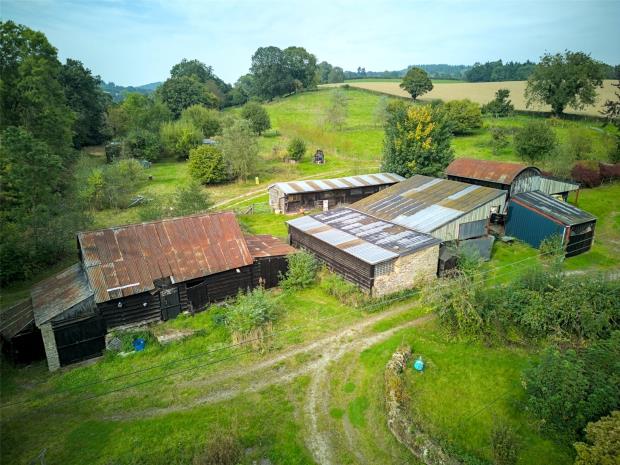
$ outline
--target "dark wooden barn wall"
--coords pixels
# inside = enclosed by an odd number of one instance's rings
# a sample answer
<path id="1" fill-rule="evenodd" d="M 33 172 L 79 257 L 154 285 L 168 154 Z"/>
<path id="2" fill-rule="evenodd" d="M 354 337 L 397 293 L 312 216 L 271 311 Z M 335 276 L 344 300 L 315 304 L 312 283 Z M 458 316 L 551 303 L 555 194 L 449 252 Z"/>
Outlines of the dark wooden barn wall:
<path id="1" fill-rule="evenodd" d="M 277 256 L 275 257 L 263 257 L 257 258 L 255 264 L 257 271 L 257 276 L 260 278 L 256 281 L 262 282 L 263 286 L 267 289 L 278 286 L 279 282 L 279 276 L 280 274 L 284 275 L 288 269 L 288 261 L 286 256 Z"/>
<path id="2" fill-rule="evenodd" d="M 568 239 L 566 246 L 566 257 L 571 257 L 587 252 L 591 248 L 594 237 L 595 221 L 587 223 L 571 226 Z"/>
<path id="3" fill-rule="evenodd" d="M 97 307 L 107 324 L 108 330 L 120 326 L 138 323 L 144 321 L 153 321 L 161 319 L 160 297 L 158 291 L 153 294 L 147 292 L 109 301 L 98 304 Z M 185 285 L 179 286 L 181 301 L 183 305 L 183 296 L 186 309 L 187 305 L 187 296 L 185 290 Z M 118 307 L 119 301 L 123 306 Z"/>
<path id="4" fill-rule="evenodd" d="M 52 321 L 52 326 L 54 333 L 60 364 L 62 366 L 98 356 L 102 354 L 105 348 L 105 336 L 107 332 L 106 323 L 104 319 L 99 315 L 78 318 L 71 320 L 64 320 L 56 322 Z"/>
<path id="5" fill-rule="evenodd" d="M 27 364 L 39 360 L 45 359 L 45 351 L 40 329 L 36 327 L 34 323 L 14 336 L 9 340 L 2 339 L 2 351 L 7 358 L 14 364 Z"/>
<path id="6" fill-rule="evenodd" d="M 327 265 L 329 269 L 338 273 L 348 280 L 358 285 L 363 289 L 370 291 L 373 283 L 372 274 L 372 266 L 347 254 L 335 247 L 331 246 L 308 235 L 292 227 L 290 229 L 290 237 L 291 243 L 294 247 L 303 248 L 313 253 L 319 259 Z"/>
<path id="7" fill-rule="evenodd" d="M 302 207 L 305 209 L 312 209 L 316 208 L 316 202 L 324 200 L 329 200 L 329 209 L 339 204 L 350 204 L 356 202 L 381 190 L 392 185 L 387 183 L 384 185 L 359 187 L 360 188 L 342 189 L 328 191 L 301 193 L 292 195 L 298 196 L 300 200 L 292 201 L 290 193 L 287 197 L 287 212 L 297 211 Z"/>

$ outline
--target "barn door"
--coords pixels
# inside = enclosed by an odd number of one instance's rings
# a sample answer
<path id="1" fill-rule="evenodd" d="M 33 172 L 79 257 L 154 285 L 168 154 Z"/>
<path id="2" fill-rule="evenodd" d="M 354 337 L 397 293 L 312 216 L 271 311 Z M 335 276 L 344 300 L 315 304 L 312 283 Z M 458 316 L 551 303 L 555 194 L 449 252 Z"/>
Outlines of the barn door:
<path id="1" fill-rule="evenodd" d="M 188 299 L 191 304 L 193 311 L 196 312 L 202 311 L 203 309 L 209 302 L 207 286 L 207 281 L 204 281 L 196 285 L 187 288 Z"/>
<path id="2" fill-rule="evenodd" d="M 162 289 L 160 292 L 160 302 L 161 306 L 162 320 L 167 321 L 165 320 L 174 319 L 180 312 L 180 300 L 179 291 L 177 287 L 166 289 Z"/>
<path id="3" fill-rule="evenodd" d="M 61 366 L 101 355 L 102 352 L 105 348 L 105 343 L 106 325 L 104 320 L 98 316 L 93 316 L 53 327 L 57 349 Z"/>

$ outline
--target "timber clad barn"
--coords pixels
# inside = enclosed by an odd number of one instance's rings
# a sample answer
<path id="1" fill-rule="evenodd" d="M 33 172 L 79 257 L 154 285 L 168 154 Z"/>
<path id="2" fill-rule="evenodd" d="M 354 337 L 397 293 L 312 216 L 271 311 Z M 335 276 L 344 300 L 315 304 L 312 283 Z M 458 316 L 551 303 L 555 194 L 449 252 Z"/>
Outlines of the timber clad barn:
<path id="1" fill-rule="evenodd" d="M 414 176 L 354 204 L 350 207 L 367 214 L 423 233 L 429 233 L 442 241 L 449 241 L 473 237 L 471 231 L 482 229 L 486 235 L 486 225 L 492 213 L 499 213 L 504 209 L 506 192 L 502 190 L 420 175 Z"/>
<path id="2" fill-rule="evenodd" d="M 271 185 L 268 189 L 270 207 L 277 213 L 293 213 L 302 210 L 312 210 L 318 208 L 323 209 L 325 201 L 328 209 L 341 205 L 355 202 L 403 180 L 404 178 L 396 174 L 390 173 L 376 173 L 332 179 L 282 182 Z"/>
<path id="3" fill-rule="evenodd" d="M 287 265 L 286 256 L 295 250 L 272 236 L 244 236 L 232 212 L 191 216 L 79 233 L 77 237 L 81 262 L 32 287 L 30 313 L 41 333 L 50 370 L 81 360 L 100 355 L 105 348 L 105 336 L 110 329 L 175 318 L 182 311 L 201 311 L 207 304 L 235 296 L 239 290 L 251 289 L 262 283 L 266 288 L 278 285 L 278 272 L 285 272 Z"/>
<path id="4" fill-rule="evenodd" d="M 569 192 L 579 190 L 579 184 L 570 181 L 544 176 L 538 168 L 515 163 L 493 161 L 464 158 L 457 158 L 446 168 L 447 179 L 499 189 L 507 191 L 509 198 L 521 192 L 541 191 L 547 194 L 559 196 L 566 200 Z"/>
<path id="5" fill-rule="evenodd" d="M 514 236 L 528 243 L 534 247 L 539 247 L 543 240 L 553 235 L 561 235 L 567 258 L 590 250 L 593 241 L 596 218 L 590 214 L 572 205 L 554 198 L 539 191 L 516 194 L 509 203 L 506 224 L 506 234 Z"/>
<path id="6" fill-rule="evenodd" d="M 440 241 L 427 234 L 417 232 L 389 222 L 381 220 L 349 208 L 341 208 L 327 212 L 303 217 L 288 221 L 291 245 L 309 250 L 329 267 L 373 296 L 380 296 L 412 287 L 416 281 L 432 279 L 436 273 Z"/>

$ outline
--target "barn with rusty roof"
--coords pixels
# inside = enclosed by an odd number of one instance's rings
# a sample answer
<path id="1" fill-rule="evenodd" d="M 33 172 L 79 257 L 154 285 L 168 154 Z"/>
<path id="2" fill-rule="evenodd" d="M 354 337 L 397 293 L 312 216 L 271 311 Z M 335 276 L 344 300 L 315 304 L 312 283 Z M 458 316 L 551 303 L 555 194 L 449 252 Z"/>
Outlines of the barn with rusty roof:
<path id="1" fill-rule="evenodd" d="M 412 230 L 349 208 L 344 207 L 330 211 L 298 218 L 288 221 L 291 244 L 311 252 L 331 269 L 373 296 L 380 296 L 412 287 L 417 281 L 431 279 L 436 273 L 440 241 L 430 235 Z"/>
<path id="2" fill-rule="evenodd" d="M 415 175 L 414 176 L 353 204 L 351 208 L 383 220 L 391 222 L 416 231 L 429 234 L 443 241 L 463 240 L 486 235 L 486 227 L 492 213 L 498 213 L 504 210 L 506 191 L 444 179 Z"/>
<path id="3" fill-rule="evenodd" d="M 547 194 L 561 197 L 566 200 L 569 192 L 579 190 L 579 184 L 571 181 L 544 175 L 538 168 L 517 163 L 465 158 L 457 158 L 446 169 L 447 179 L 499 189 L 507 191 L 509 198 L 521 192 L 541 191 Z"/>
<path id="4" fill-rule="evenodd" d="M 317 208 L 325 210 L 355 202 L 403 180 L 405 178 L 393 173 L 376 173 L 330 179 L 281 182 L 270 185 L 268 189 L 269 195 L 269 203 L 273 211 L 280 213 L 293 213 L 305 210 L 312 210 Z"/>
<path id="5" fill-rule="evenodd" d="M 286 270 L 286 258 L 294 249 L 273 236 L 245 236 L 232 212 L 224 212 L 183 217 L 77 233 L 80 262 L 33 287 L 31 291 L 32 310 L 34 322 L 41 332 L 50 369 L 65 365 L 101 354 L 105 347 L 105 336 L 110 329 L 175 318 L 181 311 L 201 311 L 207 304 L 235 296 L 239 291 L 254 288 L 260 283 L 267 287 L 277 286 L 279 273 Z"/>

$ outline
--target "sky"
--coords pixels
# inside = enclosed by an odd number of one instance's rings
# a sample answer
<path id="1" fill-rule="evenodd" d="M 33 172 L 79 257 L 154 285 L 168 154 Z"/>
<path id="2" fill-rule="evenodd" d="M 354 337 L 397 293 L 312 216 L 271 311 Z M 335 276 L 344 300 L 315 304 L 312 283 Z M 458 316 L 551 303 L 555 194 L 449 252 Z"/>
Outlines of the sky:
<path id="1" fill-rule="evenodd" d="M 620 64 L 620 0 L 523 0 L 519 1 L 489 0 L 485 1 L 359 0 L 264 0 L 0 0 L 0 16 L 3 21 L 9 19 L 45 33 L 49 41 L 59 50 L 59 59 L 73 58 L 81 61 L 96 74 L 119 85 L 137 85 L 166 80 L 171 67 L 183 58 L 197 59 L 213 67 L 216 74 L 231 84 L 249 70 L 252 55 L 259 46 L 302 46 L 322 60 L 351 71 L 361 66 L 374 71 L 402 69 L 411 64 L 470 64 L 498 59 L 523 61 L 527 59 L 535 61 L 545 52 L 582 51 L 610 64 Z"/>

